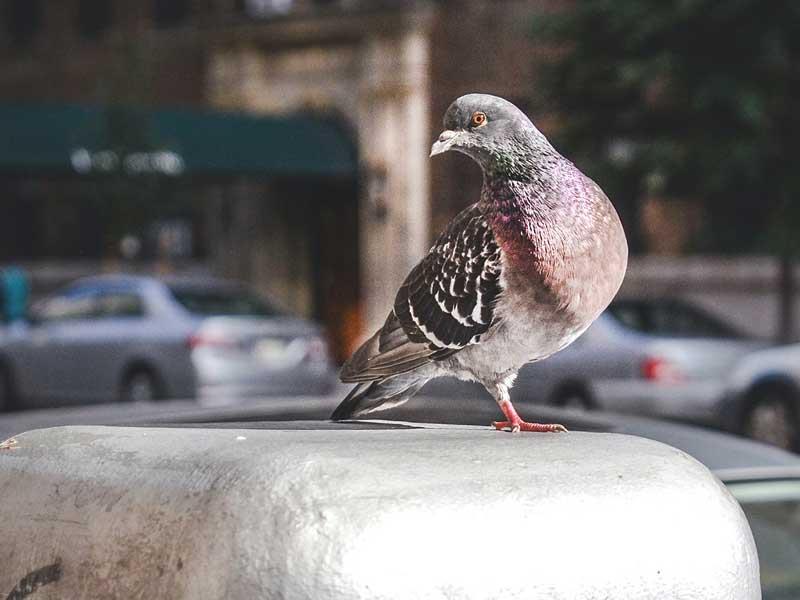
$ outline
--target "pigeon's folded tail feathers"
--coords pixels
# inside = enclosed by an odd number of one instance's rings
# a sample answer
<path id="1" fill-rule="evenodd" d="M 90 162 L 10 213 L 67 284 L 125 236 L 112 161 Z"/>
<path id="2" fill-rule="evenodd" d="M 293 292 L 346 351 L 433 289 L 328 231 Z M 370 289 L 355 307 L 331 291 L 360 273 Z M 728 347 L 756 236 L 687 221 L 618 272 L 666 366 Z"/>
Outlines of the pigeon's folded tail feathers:
<path id="1" fill-rule="evenodd" d="M 429 378 L 413 372 L 409 372 L 384 379 L 361 383 L 355 386 L 335 410 L 331 417 L 332 420 L 337 421 L 359 417 L 369 413 L 394 407 L 404 403 L 419 391 Z"/>

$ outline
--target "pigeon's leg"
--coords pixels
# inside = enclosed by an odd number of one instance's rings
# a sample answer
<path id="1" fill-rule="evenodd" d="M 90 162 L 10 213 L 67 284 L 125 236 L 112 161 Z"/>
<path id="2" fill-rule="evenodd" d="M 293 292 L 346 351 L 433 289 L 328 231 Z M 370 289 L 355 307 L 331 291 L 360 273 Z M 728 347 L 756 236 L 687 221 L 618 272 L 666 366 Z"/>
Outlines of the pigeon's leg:
<path id="1" fill-rule="evenodd" d="M 493 422 L 492 424 L 498 431 L 509 427 L 511 432 L 525 431 L 536 432 L 566 432 L 567 430 L 563 425 L 557 424 L 548 424 L 532 423 L 524 421 L 517 413 L 511 402 L 508 386 L 503 384 L 494 385 L 493 395 L 498 405 L 507 419 L 506 421 Z"/>

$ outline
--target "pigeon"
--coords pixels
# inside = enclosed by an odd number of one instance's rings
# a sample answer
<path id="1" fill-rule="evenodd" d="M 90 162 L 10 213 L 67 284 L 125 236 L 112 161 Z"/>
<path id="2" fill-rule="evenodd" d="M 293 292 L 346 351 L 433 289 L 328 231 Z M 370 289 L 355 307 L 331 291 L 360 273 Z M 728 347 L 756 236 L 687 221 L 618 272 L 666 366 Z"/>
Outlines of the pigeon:
<path id="1" fill-rule="evenodd" d="M 433 378 L 447 375 L 482 384 L 495 400 L 506 419 L 491 424 L 500 431 L 565 432 L 563 425 L 525 422 L 513 407 L 509 393 L 520 368 L 528 362 L 541 360 L 565 348 L 588 328 L 616 295 L 626 271 L 628 252 L 625 234 L 616 210 L 599 186 L 560 154 L 520 109 L 506 99 L 486 94 L 469 94 L 456 99 L 444 114 L 444 130 L 432 146 L 431 157 L 453 150 L 471 157 L 484 172 L 480 199 L 456 216 L 402 283 L 383 327 L 364 343 L 343 366 L 340 375 L 342 382 L 357 384 L 331 415 L 335 421 L 357 418 L 403 404 Z"/>

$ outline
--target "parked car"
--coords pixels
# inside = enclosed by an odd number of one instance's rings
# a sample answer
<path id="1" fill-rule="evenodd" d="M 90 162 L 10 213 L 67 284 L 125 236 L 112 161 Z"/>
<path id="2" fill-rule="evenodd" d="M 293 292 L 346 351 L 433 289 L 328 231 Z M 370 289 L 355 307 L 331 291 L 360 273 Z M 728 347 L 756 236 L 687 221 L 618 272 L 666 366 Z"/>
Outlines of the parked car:
<path id="1" fill-rule="evenodd" d="M 728 383 L 727 429 L 743 435 L 795 451 L 800 451 L 800 344 L 796 344 L 765 349 L 751 353 L 741 359 L 731 371 Z"/>
<path id="2" fill-rule="evenodd" d="M 215 279 L 160 279 L 138 276 L 116 275 L 82 279 L 33 306 L 29 322 L 0 335 L 0 405 L 7 408 L 82 402 L 140 401 L 179 397 L 233 397 L 282 394 L 325 393 L 333 385 L 333 368 L 321 326 L 286 314 L 242 285 Z"/>
<path id="3" fill-rule="evenodd" d="M 733 366 L 745 355 L 765 346 L 764 342 L 746 336 L 700 308 L 678 299 L 649 300 L 630 299 L 615 301 L 580 338 L 569 347 L 545 360 L 527 365 L 521 370 L 512 392 L 515 403 L 529 402 L 592 410 L 602 410 L 679 419 L 697 423 L 721 426 L 724 422 L 723 412 L 727 405 L 727 378 Z M 451 379 L 431 382 L 425 391 L 437 395 L 476 395 L 483 391 Z"/>

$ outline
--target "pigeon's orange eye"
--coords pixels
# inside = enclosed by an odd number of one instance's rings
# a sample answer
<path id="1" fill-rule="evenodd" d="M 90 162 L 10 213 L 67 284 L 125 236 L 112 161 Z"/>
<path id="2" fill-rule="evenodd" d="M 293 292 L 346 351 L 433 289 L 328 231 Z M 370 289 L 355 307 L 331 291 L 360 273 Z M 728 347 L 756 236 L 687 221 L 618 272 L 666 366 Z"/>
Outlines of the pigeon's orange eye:
<path id="1" fill-rule="evenodd" d="M 479 111 L 472 114 L 471 120 L 471 127 L 479 127 L 485 124 L 487 120 L 487 117 L 485 113 Z"/>

